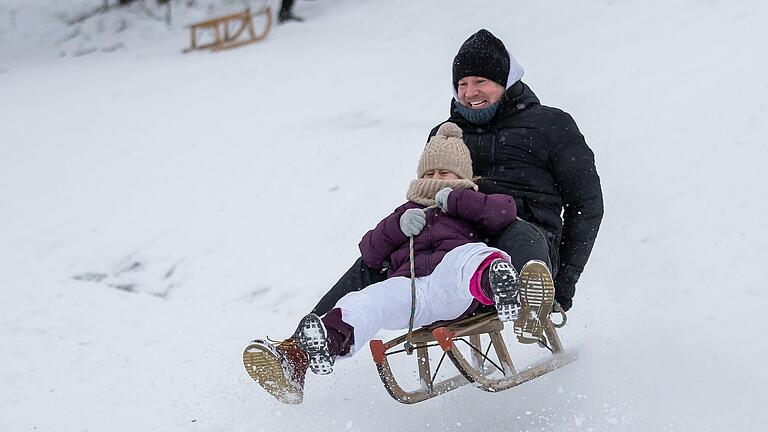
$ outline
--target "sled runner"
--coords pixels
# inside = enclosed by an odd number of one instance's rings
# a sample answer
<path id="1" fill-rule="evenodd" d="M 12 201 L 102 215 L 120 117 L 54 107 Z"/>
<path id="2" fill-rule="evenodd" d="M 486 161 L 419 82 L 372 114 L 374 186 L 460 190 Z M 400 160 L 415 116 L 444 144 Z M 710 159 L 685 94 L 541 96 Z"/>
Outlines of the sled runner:
<path id="1" fill-rule="evenodd" d="M 541 314 L 539 305 L 552 305 L 553 285 L 551 280 L 540 280 L 521 273 L 521 278 L 530 281 L 521 289 L 529 291 L 520 297 L 525 299 L 522 311 L 518 319 L 514 321 L 514 329 L 518 342 L 525 344 L 535 343 L 549 350 L 551 354 L 548 359 L 536 363 L 519 371 L 514 365 L 502 333 L 504 326 L 495 311 L 480 313 L 461 320 L 445 323 L 437 323 L 414 332 L 409 342 L 407 334 L 386 342 L 375 340 L 370 341 L 370 349 L 380 377 L 387 391 L 397 401 L 406 404 L 413 404 L 445 393 L 469 383 L 474 383 L 476 387 L 489 392 L 496 392 L 506 390 L 560 368 L 576 359 L 576 354 L 565 352 L 556 330 L 566 324 L 566 315 L 556 303 L 555 312 L 561 315 L 562 321 L 555 325 L 548 310 Z M 388 355 L 410 353 L 415 350 L 420 384 L 417 390 L 405 391 L 397 381 L 389 364 Z M 451 378 L 435 381 L 446 356 L 450 359 L 459 373 Z M 431 367 L 429 347 L 441 347 L 443 354 L 434 372 Z M 533 268 L 532 273 L 541 275 L 550 274 Z M 492 346 L 496 361 L 488 355 Z M 483 350 L 483 339 L 488 339 L 487 347 Z"/>

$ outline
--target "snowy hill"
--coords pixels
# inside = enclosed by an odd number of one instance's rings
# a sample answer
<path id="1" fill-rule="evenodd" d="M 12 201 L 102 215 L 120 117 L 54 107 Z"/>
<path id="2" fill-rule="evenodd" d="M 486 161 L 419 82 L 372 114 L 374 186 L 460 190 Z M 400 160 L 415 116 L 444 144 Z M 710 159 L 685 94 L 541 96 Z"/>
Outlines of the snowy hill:
<path id="1" fill-rule="evenodd" d="M 0 24 L 0 204 L 0 306 L 0 398 L 2 431 L 253 431 L 266 430 L 611 431 L 763 431 L 768 424 L 765 391 L 768 373 L 760 364 L 768 349 L 758 335 L 768 300 L 760 285 L 768 236 L 762 222 L 767 206 L 760 191 L 765 181 L 768 93 L 764 52 L 766 4 L 756 1 L 701 1 L 505 2 L 328 0 L 296 4 L 308 22 L 275 27 L 265 42 L 218 54 L 180 54 L 187 41 L 182 14 L 171 29 L 131 14 L 128 30 L 114 37 L 121 49 L 75 56 L 78 47 L 61 39 Z M 447 117 L 450 98 L 450 64 L 459 44 L 480 27 L 496 33 L 526 69 L 525 80 L 544 103 L 571 112 L 595 153 L 605 195 L 606 217 L 561 339 L 582 354 L 577 363 L 508 392 L 490 395 L 469 387 L 414 406 L 400 406 L 386 395 L 367 352 L 340 364 L 332 377 L 309 376 L 305 404 L 290 408 L 270 399 L 242 370 L 242 346 L 254 337 L 283 338 L 356 258 L 359 237 L 402 201 L 429 129 Z M 24 29 L 60 31 L 45 19 Z"/>

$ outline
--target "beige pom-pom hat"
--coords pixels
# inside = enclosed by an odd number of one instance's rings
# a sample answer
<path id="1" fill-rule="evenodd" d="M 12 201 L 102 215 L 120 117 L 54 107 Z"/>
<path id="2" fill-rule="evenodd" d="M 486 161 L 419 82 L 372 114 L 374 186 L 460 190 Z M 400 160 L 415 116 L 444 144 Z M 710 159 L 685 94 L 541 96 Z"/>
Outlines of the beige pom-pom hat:
<path id="1" fill-rule="evenodd" d="M 472 162 L 469 150 L 463 141 L 461 129 L 455 123 L 445 123 L 439 127 L 435 136 L 430 139 L 419 161 L 417 169 L 417 178 L 411 182 L 407 195 L 408 200 L 427 206 L 435 205 L 435 194 L 440 190 L 446 187 L 454 189 L 469 189 L 478 190 L 478 186 L 472 181 L 473 175 Z M 433 170 L 448 170 L 457 175 L 460 179 L 444 179 L 422 178 L 426 172 Z"/>
<path id="2" fill-rule="evenodd" d="M 454 123 L 446 122 L 440 126 L 435 136 L 430 139 L 419 161 L 417 169 L 417 178 L 422 178 L 427 171 L 440 169 L 448 170 L 454 173 L 462 179 L 471 180 L 473 176 L 472 163 L 470 153 L 462 138 L 462 130 Z"/>

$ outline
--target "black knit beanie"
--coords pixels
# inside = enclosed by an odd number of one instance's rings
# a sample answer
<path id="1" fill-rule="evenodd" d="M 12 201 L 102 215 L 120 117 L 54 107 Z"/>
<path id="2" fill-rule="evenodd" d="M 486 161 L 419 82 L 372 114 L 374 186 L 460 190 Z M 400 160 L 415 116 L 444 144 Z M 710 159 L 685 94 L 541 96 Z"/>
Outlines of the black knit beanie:
<path id="1" fill-rule="evenodd" d="M 483 29 L 469 37 L 461 46 L 453 62 L 453 81 L 454 89 L 458 89 L 458 81 L 467 76 L 480 76 L 495 82 L 506 88 L 510 65 L 509 55 L 502 41 L 497 38 L 487 30 Z"/>

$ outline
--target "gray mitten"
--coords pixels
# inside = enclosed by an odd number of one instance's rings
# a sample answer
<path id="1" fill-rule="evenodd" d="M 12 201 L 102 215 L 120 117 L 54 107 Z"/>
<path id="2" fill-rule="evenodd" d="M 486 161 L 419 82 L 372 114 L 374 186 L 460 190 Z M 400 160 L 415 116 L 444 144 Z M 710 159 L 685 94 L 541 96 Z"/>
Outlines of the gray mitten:
<path id="1" fill-rule="evenodd" d="M 452 188 L 446 187 L 437 192 L 435 196 L 435 200 L 437 205 L 444 213 L 448 213 L 448 199 L 449 195 L 452 191 Z"/>
<path id="2" fill-rule="evenodd" d="M 423 209 L 413 208 L 405 211 L 401 216 L 399 222 L 401 231 L 408 237 L 418 235 L 422 230 L 426 224 L 426 215 Z"/>

